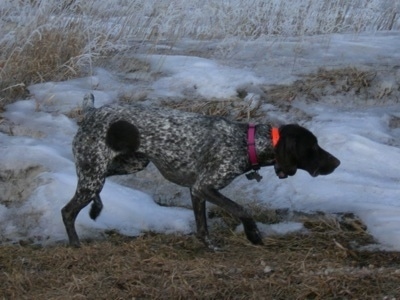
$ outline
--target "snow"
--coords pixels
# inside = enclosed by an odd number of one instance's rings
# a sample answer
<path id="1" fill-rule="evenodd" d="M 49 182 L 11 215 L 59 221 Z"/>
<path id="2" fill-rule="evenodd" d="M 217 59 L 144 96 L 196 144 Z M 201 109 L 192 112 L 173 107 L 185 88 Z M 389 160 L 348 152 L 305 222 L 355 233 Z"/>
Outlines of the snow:
<path id="1" fill-rule="evenodd" d="M 137 56 L 143 60 L 149 62 L 153 70 L 157 70 L 167 75 L 156 81 L 153 85 L 153 89 L 160 95 L 172 97 L 181 97 L 190 90 L 196 90 L 199 96 L 207 98 L 228 98 L 236 95 L 239 86 L 251 84 L 261 84 L 262 80 L 256 76 L 251 72 L 244 70 L 240 72 L 232 68 L 221 65 L 212 60 L 196 57 L 181 56 L 177 55 L 171 56 L 151 55 Z"/>
<path id="2" fill-rule="evenodd" d="M 261 169 L 263 180 L 259 183 L 249 181 L 242 175 L 222 192 L 245 206 L 248 198 L 273 207 L 307 212 L 320 211 L 329 213 L 352 212 L 361 218 L 382 249 L 400 251 L 400 168 L 399 127 L 390 126 L 390 119 L 400 116 L 400 101 L 381 101 L 375 98 L 364 102 L 355 100 L 355 94 L 337 94 L 337 100 L 327 97 L 323 101 L 311 103 L 302 98 L 293 101 L 292 106 L 311 117 L 303 119 L 280 110 L 271 102 L 262 107 L 270 115 L 288 121 L 297 121 L 315 133 L 322 147 L 341 159 L 341 166 L 331 175 L 312 178 L 302 170 L 289 179 L 279 180 L 271 168 Z M 48 82 L 28 87 L 34 97 L 8 105 L 2 115 L 10 125 L 11 134 L 0 133 L 0 171 L 12 170 L 20 175 L 14 186 L 23 190 L 27 183 L 37 179 L 38 184 L 32 188 L 27 198 L 8 205 L 0 205 L 0 238 L 2 242 L 29 239 L 42 244 L 68 240 L 61 219 L 60 209 L 72 198 L 76 184 L 76 178 L 71 145 L 72 138 L 78 127 L 76 121 L 63 115 L 80 105 L 84 94 L 90 91 L 94 93 L 97 106 L 111 103 L 121 91 L 131 91 L 136 82 L 130 84 L 104 69 L 95 69 L 93 76 L 62 82 Z M 151 66 L 150 74 L 158 73 L 157 77 L 148 76 L 146 86 L 151 104 L 153 99 L 179 97 L 231 98 L 241 86 L 253 86 L 255 95 L 259 92 L 258 85 L 265 84 L 288 83 L 320 67 L 376 66 L 388 68 L 398 66 L 400 55 L 400 32 L 385 33 L 341 34 L 320 37 L 314 36 L 275 41 L 273 37 L 249 41 L 237 41 L 221 57 L 137 54 L 137 58 L 148 62 Z M 109 179 L 101 193 L 105 209 L 95 223 L 88 216 L 88 208 L 84 209 L 77 218 L 77 230 L 80 237 L 99 237 L 106 230 L 116 230 L 124 234 L 136 236 L 146 231 L 188 233 L 195 231 L 193 212 L 188 208 L 159 206 L 154 200 L 166 197 L 181 201 L 186 207 L 190 205 L 189 194 L 180 188 L 163 181 L 154 167 L 129 179 L 132 184 L 127 184 L 124 178 Z M 305 230 L 300 223 L 284 222 L 276 225 L 259 224 L 264 235 Z M 391 88 L 400 78 L 398 71 L 394 77 L 382 78 L 383 88 Z M 175 46 L 178 52 L 183 50 L 196 42 L 185 40 Z M 198 44 L 199 51 L 215 43 L 203 41 Z M 25 170 L 40 166 L 39 172 L 31 173 Z"/>

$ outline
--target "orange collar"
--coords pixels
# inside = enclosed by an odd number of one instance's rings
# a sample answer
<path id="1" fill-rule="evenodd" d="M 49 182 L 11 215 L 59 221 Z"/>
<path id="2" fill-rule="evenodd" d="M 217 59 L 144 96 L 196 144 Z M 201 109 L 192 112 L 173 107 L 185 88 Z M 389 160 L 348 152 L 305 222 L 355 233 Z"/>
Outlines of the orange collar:
<path id="1" fill-rule="evenodd" d="M 275 127 L 272 127 L 271 130 L 271 136 L 273 148 L 274 146 L 275 148 L 278 143 L 280 138 L 279 129 Z"/>

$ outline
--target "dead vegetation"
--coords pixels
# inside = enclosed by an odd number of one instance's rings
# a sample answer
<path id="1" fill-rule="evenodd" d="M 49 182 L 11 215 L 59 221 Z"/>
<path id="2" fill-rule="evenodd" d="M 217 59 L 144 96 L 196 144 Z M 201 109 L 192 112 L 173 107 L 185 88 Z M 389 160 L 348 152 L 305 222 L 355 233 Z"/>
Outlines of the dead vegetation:
<path id="1" fill-rule="evenodd" d="M 40 173 L 44 171 L 43 167 L 36 165 L 32 165 L 26 168 L 13 170 L 11 169 L 0 169 L 0 205 L 3 205 L 7 207 L 16 207 L 21 206 L 25 202 L 32 192 L 42 182 L 38 176 Z"/>
<path id="2" fill-rule="evenodd" d="M 4 99 L 3 104 L 8 103 L 17 97 L 22 96 L 27 94 L 27 86 L 38 82 L 66 80 L 80 75 L 80 65 L 82 58 L 83 50 L 87 43 L 86 32 L 81 22 L 71 21 L 66 24 L 52 25 L 55 27 L 43 26 L 37 25 L 39 29 L 33 30 L 28 30 L 29 26 L 24 30 L 20 30 L 16 32 L 15 40 L 18 40 L 20 44 L 11 47 L 5 39 L 0 46 L 1 53 L 0 58 L 0 96 Z"/>
<path id="3" fill-rule="evenodd" d="M 115 50 L 112 44 L 113 39 L 118 37 L 109 35 L 107 25 L 90 26 L 86 16 L 79 12 L 79 6 L 75 1 L 68 0 L 64 1 L 20 1 L 24 9 L 20 9 L 27 14 L 20 12 L 18 8 L 11 8 L 0 11 L 2 18 L 0 24 L 0 31 L 3 35 L 0 41 L 0 107 L 14 101 L 19 97 L 26 97 L 29 93 L 27 87 L 32 84 L 50 81 L 63 81 L 81 76 L 88 73 L 88 70 L 97 59 L 105 55 L 111 55 Z M 15 18 L 14 13 L 20 17 Z M 70 13 L 75 13 L 73 18 Z M 92 24 L 98 24 L 94 20 Z"/>
<path id="4" fill-rule="evenodd" d="M 205 99 L 198 100 L 168 101 L 162 101 L 161 105 L 171 108 L 190 112 L 199 113 L 205 115 L 228 117 L 228 118 L 239 121 L 243 121 L 260 118 L 263 114 L 261 110 L 260 111 L 261 102 L 257 102 L 254 106 L 252 102 L 246 101 L 238 97 L 237 98 L 224 100 L 203 100 Z"/>
<path id="5" fill-rule="evenodd" d="M 193 96 L 190 100 L 186 99 L 179 101 L 164 100 L 160 102 L 163 106 L 186 111 L 200 113 L 206 115 L 214 115 L 221 116 L 240 121 L 257 120 L 262 120 L 265 116 L 265 112 L 262 108 L 262 104 L 266 102 L 274 104 L 284 111 L 292 111 L 299 110 L 291 105 L 293 100 L 298 99 L 308 101 L 329 102 L 330 104 L 347 105 L 367 105 L 385 101 L 397 103 L 400 99 L 400 87 L 399 82 L 390 81 L 397 76 L 393 73 L 397 69 L 374 71 L 361 69 L 353 67 L 344 67 L 346 68 L 330 69 L 321 68 L 315 73 L 304 75 L 300 79 L 289 85 L 267 85 L 262 87 L 256 95 L 257 100 L 249 99 L 247 90 L 238 90 L 238 96 L 231 99 L 197 99 Z M 297 112 L 303 120 L 308 117 L 304 112 Z M 349 102 L 349 95 L 351 95 L 351 102 Z M 391 79 L 387 80 L 386 77 Z"/>
<path id="6" fill-rule="evenodd" d="M 284 103 L 290 104 L 290 102 L 299 97 L 311 101 L 321 101 L 324 97 L 335 98 L 339 101 L 341 96 L 346 97 L 350 95 L 356 100 L 358 99 L 360 103 L 366 103 L 366 100 L 372 99 L 376 101 L 392 97 L 395 101 L 398 100 L 400 86 L 396 83 L 387 85 L 382 78 L 377 79 L 378 71 L 363 70 L 353 67 L 346 67 L 337 69 L 329 69 L 321 68 L 315 73 L 304 75 L 302 79 L 296 81 L 290 85 L 285 85 L 265 86 L 263 89 L 269 102 L 281 104 Z M 394 72 L 397 70 L 388 70 L 384 72 Z M 396 78 L 396 75 L 391 75 L 391 78 Z"/>
<path id="7" fill-rule="evenodd" d="M 400 296 L 400 253 L 360 251 L 356 247 L 374 242 L 364 231 L 351 230 L 331 218 L 320 217 L 303 220 L 310 233 L 268 237 L 264 239 L 266 246 L 251 246 L 242 234 L 235 234 L 227 229 L 213 230 L 213 235 L 222 246 L 223 250 L 218 252 L 209 252 L 192 236 L 159 235 L 150 233 L 138 238 L 130 238 L 110 232 L 107 240 L 86 242 L 81 249 L 72 249 L 62 245 L 44 248 L 32 246 L 10 245 L 0 247 L 0 298 L 9 299 L 278 299 L 394 299 Z"/>

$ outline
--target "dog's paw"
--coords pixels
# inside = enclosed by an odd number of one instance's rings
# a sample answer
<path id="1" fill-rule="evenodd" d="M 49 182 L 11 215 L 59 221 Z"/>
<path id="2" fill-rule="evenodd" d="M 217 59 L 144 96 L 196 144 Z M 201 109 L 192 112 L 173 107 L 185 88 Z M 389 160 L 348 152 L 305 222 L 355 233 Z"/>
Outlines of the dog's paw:
<path id="1" fill-rule="evenodd" d="M 262 237 L 258 229 L 252 229 L 254 230 L 249 230 L 245 232 L 246 234 L 247 239 L 253 244 L 256 245 L 262 245 L 264 244 L 262 238 Z"/>
<path id="2" fill-rule="evenodd" d="M 260 232 L 255 224 L 251 224 L 251 225 L 244 226 L 244 230 L 247 238 L 252 244 L 257 245 L 263 245 L 262 237 Z"/>
<path id="3" fill-rule="evenodd" d="M 77 248 L 81 248 L 81 244 L 79 240 L 79 239 L 77 240 L 70 240 L 68 246 L 72 248 L 79 249 Z"/>
<path id="4" fill-rule="evenodd" d="M 263 245 L 262 237 L 260 232 L 258 229 L 256 224 L 253 219 L 249 218 L 243 218 L 242 221 L 244 229 L 244 231 L 248 240 L 253 244 L 258 245 Z"/>
<path id="5" fill-rule="evenodd" d="M 215 252 L 221 251 L 222 250 L 221 247 L 218 246 L 217 243 L 208 236 L 204 237 L 198 237 L 199 240 L 205 245 L 208 250 Z"/>

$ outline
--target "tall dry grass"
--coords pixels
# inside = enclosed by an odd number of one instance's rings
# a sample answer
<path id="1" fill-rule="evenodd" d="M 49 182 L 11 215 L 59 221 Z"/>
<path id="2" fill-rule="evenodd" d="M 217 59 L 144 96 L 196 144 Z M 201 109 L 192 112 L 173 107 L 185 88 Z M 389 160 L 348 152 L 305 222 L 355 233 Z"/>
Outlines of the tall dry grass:
<path id="1" fill-rule="evenodd" d="M 94 19 L 83 10 L 81 5 L 78 1 L 70 0 L 61 1 L 53 0 L 13 0 L 0 4 L 0 38 L 0 104 L 4 105 L 23 95 L 27 92 L 27 86 L 35 83 L 49 81 L 61 81 L 82 75 L 97 57 L 107 55 L 109 51 L 115 50 L 116 44 L 121 35 L 118 28 L 98 19 Z"/>
<path id="2" fill-rule="evenodd" d="M 291 36 L 322 34 L 341 32 L 359 32 L 367 30 L 400 30 L 400 2 L 388 0 L 359 0 L 355 1 L 337 0 L 293 0 L 284 2 L 279 0 L 229 0 L 222 1 L 206 0 L 202 1 L 188 0 L 151 0 L 147 1 L 131 0 L 96 1 L 74 0 L 2 0 L 0 4 L 0 103 L 7 103 L 26 92 L 27 85 L 48 80 L 63 80 L 80 75 L 90 67 L 98 56 L 109 56 L 123 47 L 132 45 L 133 41 L 150 41 L 156 43 L 160 40 L 176 41 L 181 38 L 204 39 L 223 39 L 231 37 L 253 39 L 268 35 Z"/>

